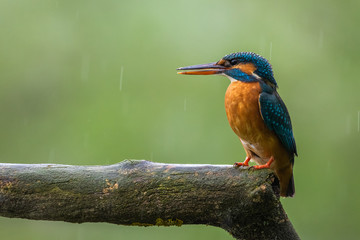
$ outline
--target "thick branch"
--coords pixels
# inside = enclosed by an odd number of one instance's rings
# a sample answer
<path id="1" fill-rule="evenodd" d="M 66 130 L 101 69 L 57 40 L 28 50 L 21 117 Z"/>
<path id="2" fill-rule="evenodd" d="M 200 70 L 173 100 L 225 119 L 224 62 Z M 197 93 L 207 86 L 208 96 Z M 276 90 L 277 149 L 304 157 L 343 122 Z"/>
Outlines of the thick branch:
<path id="1" fill-rule="evenodd" d="M 228 231 L 237 239 L 299 239 L 280 203 L 278 195 L 274 193 L 273 182 L 276 177 L 268 170 L 236 169 L 231 166 L 166 164 L 128 160 L 115 165 L 105 166 L 80 166 L 45 164 L 0 164 L 0 216 L 63 221 L 80 223 L 85 222 L 106 222 L 118 224 L 143 226 L 162 225 L 205 224 L 220 227 Z"/>

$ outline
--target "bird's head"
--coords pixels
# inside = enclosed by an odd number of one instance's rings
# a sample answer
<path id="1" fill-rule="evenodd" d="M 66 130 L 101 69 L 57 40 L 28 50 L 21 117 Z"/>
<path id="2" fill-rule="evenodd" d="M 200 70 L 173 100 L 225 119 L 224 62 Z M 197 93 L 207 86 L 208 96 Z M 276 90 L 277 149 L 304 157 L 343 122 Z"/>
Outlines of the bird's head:
<path id="1" fill-rule="evenodd" d="M 262 81 L 273 88 L 277 88 L 277 84 L 273 76 L 272 68 L 270 64 L 266 59 L 261 56 L 251 52 L 239 52 L 227 55 L 221 59 L 217 62 L 212 63 L 178 68 L 177 70 L 181 70 L 183 72 L 178 72 L 178 74 L 203 75 L 208 75 L 219 74 L 227 76 L 231 81 L 238 81 L 249 82 Z"/>

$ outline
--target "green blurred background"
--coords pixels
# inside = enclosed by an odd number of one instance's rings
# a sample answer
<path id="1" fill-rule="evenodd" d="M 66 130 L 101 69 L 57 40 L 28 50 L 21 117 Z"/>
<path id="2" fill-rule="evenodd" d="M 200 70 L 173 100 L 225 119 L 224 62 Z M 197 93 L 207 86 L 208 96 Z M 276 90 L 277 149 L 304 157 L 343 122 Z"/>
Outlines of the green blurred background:
<path id="1" fill-rule="evenodd" d="M 231 52 L 253 51 L 269 59 L 273 66 L 280 93 L 287 105 L 291 115 L 299 154 L 295 166 L 296 198 L 281 200 L 297 231 L 303 239 L 358 239 L 358 225 L 360 194 L 358 185 L 360 161 L 360 119 L 359 74 L 360 35 L 358 26 L 360 1 L 339 2 L 335 1 L 155 1 L 72 1 L 0 0 L 0 162 L 19 163 L 96 164 L 112 164 L 128 158 L 170 163 L 195 163 L 228 164 L 245 159 L 245 154 L 239 141 L 228 125 L 224 109 L 224 93 L 230 81 L 220 76 L 205 77 L 177 75 L 175 69 L 181 66 L 212 62 Z M 7 239 L 176 239 L 233 239 L 227 232 L 210 226 L 156 227 L 145 228 L 120 226 L 108 224 L 77 224 L 0 218 L 0 239 Z"/>

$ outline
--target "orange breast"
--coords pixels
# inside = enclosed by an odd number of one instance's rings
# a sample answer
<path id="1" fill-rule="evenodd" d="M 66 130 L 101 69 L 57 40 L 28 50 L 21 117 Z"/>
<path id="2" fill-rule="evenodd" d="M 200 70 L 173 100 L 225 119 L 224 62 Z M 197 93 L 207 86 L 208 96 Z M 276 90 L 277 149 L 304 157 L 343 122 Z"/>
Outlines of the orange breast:
<path id="1" fill-rule="evenodd" d="M 231 127 L 233 130 L 239 137 L 243 145 L 247 155 L 249 157 L 258 164 L 264 164 L 272 157 L 274 157 L 274 161 L 270 167 L 276 174 L 279 178 L 281 195 L 286 196 L 287 187 L 292 175 L 292 166 L 289 154 L 274 132 L 269 130 L 266 126 L 260 114 L 260 108 L 258 100 L 261 92 L 260 84 L 256 82 L 246 83 L 239 81 L 235 81 L 230 84 L 225 95 L 225 105 L 227 117 Z"/>
<path id="2" fill-rule="evenodd" d="M 232 129 L 239 137 L 243 144 L 248 156 L 249 156 L 259 164 L 264 164 L 272 156 L 276 156 L 278 151 L 281 144 L 275 134 L 267 128 L 260 114 L 260 108 L 258 100 L 261 92 L 260 84 L 257 82 L 244 83 L 246 82 L 237 81 L 231 83 L 226 91 L 225 100 L 225 107 L 228 120 Z"/>
<path id="3" fill-rule="evenodd" d="M 225 107 L 227 116 L 231 127 L 236 134 L 242 139 L 252 142 L 256 141 L 257 135 L 256 131 L 264 130 L 265 126 L 260 114 L 259 104 L 258 101 L 261 90 L 260 86 L 258 82 L 253 82 L 247 83 L 239 81 L 231 83 L 228 88 L 225 95 Z"/>

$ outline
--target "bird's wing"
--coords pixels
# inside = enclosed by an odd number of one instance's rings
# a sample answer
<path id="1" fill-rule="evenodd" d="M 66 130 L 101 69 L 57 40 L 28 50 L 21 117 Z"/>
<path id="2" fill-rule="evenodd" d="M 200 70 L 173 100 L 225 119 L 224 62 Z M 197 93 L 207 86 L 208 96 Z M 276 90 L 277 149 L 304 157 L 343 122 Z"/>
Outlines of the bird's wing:
<path id="1" fill-rule="evenodd" d="M 259 95 L 259 102 L 261 115 L 267 127 L 271 130 L 273 130 L 280 140 L 281 142 L 289 152 L 289 153 L 297 155 L 297 151 L 291 123 L 290 116 L 286 107 L 284 103 L 276 91 L 272 94 L 264 92 Z"/>

